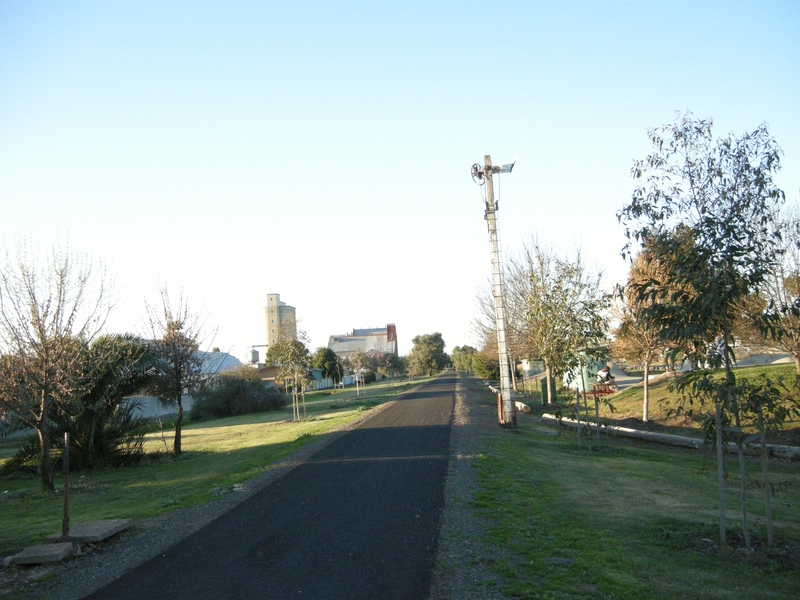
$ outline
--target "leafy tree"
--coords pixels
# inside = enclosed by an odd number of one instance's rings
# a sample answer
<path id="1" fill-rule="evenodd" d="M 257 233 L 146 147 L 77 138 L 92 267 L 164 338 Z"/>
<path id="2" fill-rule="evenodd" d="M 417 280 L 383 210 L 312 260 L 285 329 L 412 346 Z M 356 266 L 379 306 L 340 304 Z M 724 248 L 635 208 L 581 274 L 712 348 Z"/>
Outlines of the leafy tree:
<path id="1" fill-rule="evenodd" d="M 732 417 L 733 425 L 740 430 L 741 406 L 736 395 L 736 380 L 730 364 L 734 357 L 731 349 L 732 311 L 738 302 L 757 290 L 763 284 L 779 258 L 781 231 L 773 216 L 785 197 L 773 182 L 773 175 L 780 167 L 780 150 L 764 125 L 739 137 L 730 135 L 713 142 L 711 120 L 699 120 L 687 113 L 678 116 L 674 122 L 648 132 L 654 151 L 644 159 L 635 161 L 631 172 L 637 184 L 630 203 L 617 214 L 628 239 L 622 254 L 631 255 L 636 244 L 644 246 L 670 266 L 659 283 L 651 278 L 631 286 L 637 297 L 648 302 L 648 318 L 660 321 L 671 338 L 685 341 L 695 364 L 724 365 L 726 377 L 724 385 L 713 385 L 714 425 L 717 452 L 721 542 L 726 541 L 723 440 L 724 410 Z M 744 466 L 742 437 L 739 433 L 740 467 Z M 747 492 L 743 475 L 742 498 Z M 710 353 L 709 343 L 715 343 Z"/>
<path id="2" fill-rule="evenodd" d="M 181 454 L 181 436 L 184 413 L 183 400 L 185 394 L 191 394 L 199 388 L 204 378 L 203 368 L 206 356 L 199 351 L 204 325 L 199 316 L 191 310 L 184 296 L 180 294 L 176 303 L 172 301 L 166 288 L 161 288 L 159 302 L 154 305 L 147 304 L 148 326 L 156 359 L 149 391 L 158 397 L 164 403 L 175 403 L 177 411 L 173 450 L 176 455 Z"/>
<path id="3" fill-rule="evenodd" d="M 138 461 L 143 453 L 143 441 L 148 421 L 138 412 L 139 405 L 125 399 L 148 387 L 155 359 L 149 343 L 131 334 L 101 335 L 85 350 L 84 371 L 79 397 L 70 408 L 68 418 L 64 412 L 56 420 L 61 430 L 70 432 L 70 463 L 75 469 L 113 466 Z"/>
<path id="4" fill-rule="evenodd" d="M 281 366 L 278 377 L 286 381 L 291 381 L 291 386 L 293 413 L 294 420 L 300 420 L 300 405 L 302 400 L 303 408 L 305 413 L 305 389 L 310 382 L 309 369 L 311 362 L 310 354 L 305 342 L 308 337 L 304 331 L 298 330 L 294 321 L 290 320 L 280 328 L 277 340 L 270 346 L 267 352 L 267 362 Z"/>
<path id="5" fill-rule="evenodd" d="M 504 267 L 506 296 L 506 319 L 507 341 L 510 356 L 540 359 L 544 361 L 551 403 L 555 392 L 554 380 L 579 368 L 583 359 L 582 350 L 599 346 L 605 339 L 607 328 L 607 310 L 610 304 L 610 297 L 600 289 L 601 273 L 591 274 L 584 263 L 579 251 L 574 258 L 560 257 L 533 236 L 518 255 L 508 257 Z M 480 316 L 473 325 L 483 340 L 483 353 L 495 346 L 494 303 L 490 288 L 485 288 L 477 297 Z"/>
<path id="6" fill-rule="evenodd" d="M 647 319 L 647 309 L 650 305 L 649 301 L 625 289 L 621 290 L 620 301 L 616 308 L 616 317 L 619 324 L 615 331 L 614 355 L 644 362 L 643 393 L 643 421 L 647 423 L 649 415 L 649 374 L 651 364 L 662 352 L 665 347 L 660 322 Z M 658 274 L 659 266 L 657 259 L 642 251 L 631 265 L 628 288 L 635 284 Z"/>
<path id="7" fill-rule="evenodd" d="M 500 376 L 499 367 L 499 357 L 495 347 L 489 351 L 484 350 L 475 354 L 472 359 L 472 365 L 475 375 L 480 378 L 486 380 L 498 380 Z"/>
<path id="8" fill-rule="evenodd" d="M 532 290 L 527 300 L 528 308 L 529 335 L 544 362 L 548 381 L 561 375 L 568 375 L 581 369 L 587 349 L 600 347 L 605 340 L 608 328 L 607 315 L 611 297 L 600 289 L 600 273 L 590 274 L 579 252 L 573 260 L 561 258 L 537 245 L 533 253 L 535 260 L 529 274 Z M 553 385 L 548 385 L 549 402 L 553 402 Z"/>
<path id="9" fill-rule="evenodd" d="M 284 394 L 273 388 L 268 387 L 260 377 L 257 370 L 249 366 L 244 365 L 234 369 L 221 373 L 211 379 L 196 392 L 190 415 L 192 421 L 199 421 L 216 419 L 281 409 L 286 403 Z"/>
<path id="10" fill-rule="evenodd" d="M 323 347 L 319 347 L 315 352 L 312 358 L 311 363 L 312 367 L 322 370 L 323 377 L 335 379 L 340 376 L 339 359 L 335 352 L 329 348 Z"/>
<path id="11" fill-rule="evenodd" d="M 800 417 L 800 402 L 795 394 L 788 394 L 781 382 L 774 382 L 762 374 L 760 381 L 752 382 L 745 380 L 737 382 L 738 388 L 736 392 L 742 408 L 743 420 L 742 426 L 755 433 L 744 440 L 759 441 L 762 472 L 762 486 L 764 497 L 769 548 L 774 545 L 773 521 L 771 504 L 772 486 L 769 475 L 769 452 L 766 441 L 767 434 L 779 431 L 781 426 L 787 419 Z M 749 534 L 746 542 L 749 547 Z M 746 502 L 746 494 L 742 499 Z"/>
<path id="12" fill-rule="evenodd" d="M 366 353 L 361 350 L 357 350 L 347 356 L 346 363 L 349 368 L 354 371 L 356 383 L 357 396 L 359 393 L 359 381 L 363 386 L 365 383 L 365 372 L 368 368 L 369 359 Z"/>
<path id="13" fill-rule="evenodd" d="M 383 375 L 392 376 L 397 376 L 402 375 L 406 372 L 406 368 L 404 359 L 394 354 L 383 354 L 384 365 L 381 367 L 386 369 L 386 373 Z"/>
<path id="14" fill-rule="evenodd" d="M 473 366 L 472 364 L 474 355 L 478 352 L 476 349 L 468 345 L 456 346 L 451 353 L 451 357 L 456 370 L 469 373 L 473 372 Z"/>
<path id="15" fill-rule="evenodd" d="M 80 384 L 82 350 L 101 330 L 110 309 L 107 284 L 102 271 L 96 272 L 91 261 L 85 256 L 55 246 L 41 262 L 27 243 L 19 243 L 14 254 L 6 250 L 0 272 L 0 404 L 23 423 L 37 432 L 40 452 L 39 466 L 42 488 L 47 491 L 54 490 L 51 454 L 52 419 L 54 412 L 64 410 L 74 397 Z"/>
<path id="16" fill-rule="evenodd" d="M 418 335 L 412 339 L 412 349 L 408 359 L 408 367 L 410 372 L 414 375 L 426 375 L 430 376 L 444 368 L 449 363 L 449 358 L 444 351 L 445 343 L 440 332 L 430 334 Z"/>
<path id="17" fill-rule="evenodd" d="M 76 392 L 72 399 L 53 414 L 51 422 L 51 449 L 63 449 L 63 433 L 69 433 L 71 468 L 75 470 L 113 466 L 139 461 L 143 453 L 143 443 L 148 421 L 138 413 L 138 404 L 124 399 L 141 390 L 147 383 L 149 370 L 153 363 L 148 346 L 143 340 L 130 335 L 102 335 L 89 345 L 83 345 L 80 361 L 81 374 L 77 378 Z M 27 470 L 35 465 L 36 457 L 40 453 L 39 440 L 35 438 L 21 448 L 12 459 L 3 465 L 2 474 L 18 470 Z"/>

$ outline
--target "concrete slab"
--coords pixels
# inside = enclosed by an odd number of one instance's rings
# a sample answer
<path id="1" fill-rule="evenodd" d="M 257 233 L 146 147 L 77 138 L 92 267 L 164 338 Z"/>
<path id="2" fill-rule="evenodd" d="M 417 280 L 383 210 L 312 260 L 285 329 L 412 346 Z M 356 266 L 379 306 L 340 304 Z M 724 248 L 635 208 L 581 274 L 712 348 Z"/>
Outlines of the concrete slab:
<path id="1" fill-rule="evenodd" d="M 90 542 L 99 542 L 120 532 L 132 526 L 134 522 L 133 519 L 118 519 L 114 520 L 103 520 L 85 523 L 80 523 L 70 527 L 69 538 L 75 541 L 85 543 Z M 45 539 L 50 542 L 55 542 L 61 537 L 61 533 L 57 533 L 49 536 Z"/>
<path id="2" fill-rule="evenodd" d="M 30 547 L 17 554 L 12 557 L 12 563 L 17 565 L 32 564 L 39 564 L 51 562 L 58 562 L 70 556 L 73 550 L 73 545 L 70 541 L 65 543 L 47 544 Z"/>

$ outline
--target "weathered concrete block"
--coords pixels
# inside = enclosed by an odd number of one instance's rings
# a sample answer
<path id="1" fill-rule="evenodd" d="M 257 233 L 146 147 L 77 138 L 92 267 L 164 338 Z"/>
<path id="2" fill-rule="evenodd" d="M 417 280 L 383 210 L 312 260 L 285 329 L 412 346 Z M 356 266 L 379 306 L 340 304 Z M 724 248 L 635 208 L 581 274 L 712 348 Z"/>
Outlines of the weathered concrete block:
<path id="1" fill-rule="evenodd" d="M 61 561 L 71 555 L 73 549 L 73 545 L 70 541 L 65 543 L 47 544 L 30 547 L 17 554 L 12 557 L 13 564 L 38 564 Z"/>
<path id="2" fill-rule="evenodd" d="M 69 537 L 72 540 L 85 543 L 90 542 L 99 542 L 120 532 L 132 526 L 134 521 L 131 519 L 117 519 L 113 520 L 103 520 L 85 523 L 80 523 L 70 527 Z M 61 537 L 61 533 L 57 533 L 46 538 L 49 542 L 54 542 Z"/>

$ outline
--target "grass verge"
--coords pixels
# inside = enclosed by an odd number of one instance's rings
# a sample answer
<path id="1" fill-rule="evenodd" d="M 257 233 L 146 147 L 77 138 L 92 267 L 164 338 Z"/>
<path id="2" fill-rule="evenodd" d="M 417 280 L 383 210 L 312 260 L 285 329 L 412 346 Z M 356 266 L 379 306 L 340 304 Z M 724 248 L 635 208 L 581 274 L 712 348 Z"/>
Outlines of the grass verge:
<path id="1" fill-rule="evenodd" d="M 703 432 L 701 428 L 702 417 L 670 416 L 669 412 L 678 407 L 680 393 L 670 390 L 669 386 L 673 379 L 669 374 L 651 381 L 648 422 L 642 422 L 643 402 L 643 386 L 638 384 L 606 398 L 614 409 L 605 404 L 600 405 L 600 416 L 604 423 L 666 433 L 703 438 Z M 745 367 L 733 369 L 737 378 L 754 380 L 762 375 L 766 375 L 773 380 L 783 380 L 788 387 L 794 385 L 796 373 L 794 364 Z M 793 445 L 800 445 L 800 421 L 789 419 L 783 424 L 781 432 L 772 435 L 772 442 Z M 562 390 L 559 400 L 562 404 L 546 406 L 544 410 L 551 413 L 561 407 L 564 415 L 573 410 L 574 392 L 568 397 L 564 395 L 566 390 Z M 517 399 L 530 403 L 532 411 L 541 412 L 538 393 L 526 398 L 521 396 Z M 594 406 L 591 394 L 587 394 L 590 418 L 594 419 Z M 713 406 L 706 406 L 707 411 L 713 412 Z"/>
<path id="2" fill-rule="evenodd" d="M 183 453 L 178 457 L 160 452 L 173 442 L 168 420 L 163 431 L 157 427 L 147 436 L 145 447 L 148 456 L 140 465 L 73 473 L 70 477 L 70 517 L 73 524 L 103 519 L 133 518 L 145 519 L 185 507 L 210 502 L 231 492 L 234 484 L 246 482 L 280 459 L 288 456 L 336 428 L 356 419 L 362 411 L 387 401 L 422 381 L 399 384 L 378 384 L 368 387 L 358 395 L 350 390 L 328 395 L 323 392 L 308 395 L 306 405 L 308 419 L 292 423 L 290 407 L 278 411 L 186 425 L 182 435 Z M 57 474 L 57 494 L 42 493 L 38 479 L 31 476 L 0 479 L 0 557 L 15 553 L 28 546 L 42 543 L 46 536 L 60 531 L 63 514 L 63 475 Z M 8 458 L 21 442 L 5 440 L 0 445 L 0 457 Z"/>
<path id="3" fill-rule="evenodd" d="M 730 544 L 721 548 L 718 544 L 717 501 L 713 462 L 699 452 L 619 439 L 604 439 L 601 450 L 578 452 L 576 433 L 563 431 L 529 415 L 520 415 L 518 429 L 499 435 L 477 460 L 477 476 L 482 488 L 474 504 L 488 524 L 486 541 L 493 547 L 492 569 L 505 579 L 504 594 L 518 598 L 705 598 L 800 598 L 800 474 L 797 464 L 776 462 L 769 467 L 779 490 L 773 501 L 777 545 L 773 551 L 761 546 L 752 554 L 736 548 L 741 522 L 738 494 L 738 470 L 732 462 L 727 483 Z M 762 494 L 756 483 L 760 475 L 756 460 L 749 464 L 751 525 L 758 545 L 766 539 Z"/>

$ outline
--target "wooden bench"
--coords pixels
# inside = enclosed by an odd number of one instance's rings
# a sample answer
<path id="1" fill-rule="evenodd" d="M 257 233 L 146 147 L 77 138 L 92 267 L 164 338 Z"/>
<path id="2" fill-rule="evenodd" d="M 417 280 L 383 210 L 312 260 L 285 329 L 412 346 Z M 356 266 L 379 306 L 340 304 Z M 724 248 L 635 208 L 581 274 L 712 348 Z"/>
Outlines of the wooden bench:
<path id="1" fill-rule="evenodd" d="M 596 395 L 607 395 L 616 393 L 617 389 L 615 383 L 602 383 L 598 382 L 592 384 L 592 393 Z"/>

